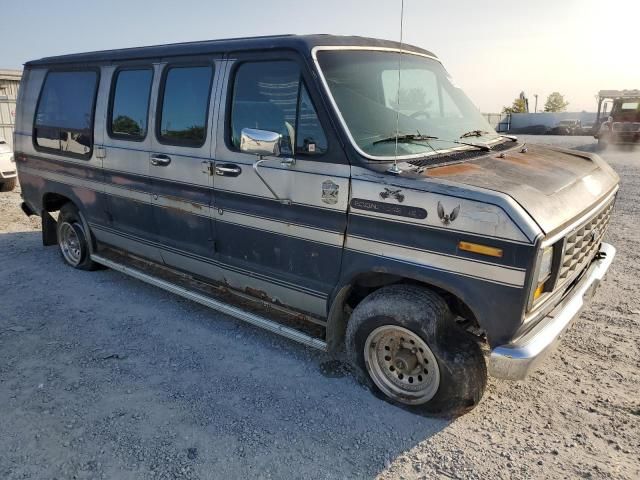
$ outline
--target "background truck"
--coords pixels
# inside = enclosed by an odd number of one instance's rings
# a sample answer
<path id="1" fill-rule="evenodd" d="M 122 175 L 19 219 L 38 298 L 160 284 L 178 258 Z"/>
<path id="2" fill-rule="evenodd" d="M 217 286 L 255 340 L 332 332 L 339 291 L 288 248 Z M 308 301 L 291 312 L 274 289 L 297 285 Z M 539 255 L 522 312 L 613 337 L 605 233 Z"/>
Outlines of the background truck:
<path id="1" fill-rule="evenodd" d="M 609 143 L 620 144 L 634 144 L 640 142 L 640 90 L 637 89 L 633 90 L 603 90 L 598 93 L 598 111 L 596 125 L 597 125 L 594 136 L 598 141 L 600 147 L 605 148 Z M 607 112 L 609 105 L 611 105 L 609 115 Z"/>

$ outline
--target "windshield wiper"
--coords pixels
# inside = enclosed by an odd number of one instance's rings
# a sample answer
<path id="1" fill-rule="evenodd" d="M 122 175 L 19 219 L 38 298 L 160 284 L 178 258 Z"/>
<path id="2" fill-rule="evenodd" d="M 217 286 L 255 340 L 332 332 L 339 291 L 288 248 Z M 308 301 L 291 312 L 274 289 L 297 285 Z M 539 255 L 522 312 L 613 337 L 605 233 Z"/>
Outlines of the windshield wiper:
<path id="1" fill-rule="evenodd" d="M 489 145 L 485 144 L 481 144 L 461 141 L 459 140 L 454 140 L 435 138 L 434 141 L 441 142 L 451 143 L 463 145 L 477 148 L 484 151 L 491 151 L 492 149 Z"/>
<path id="2" fill-rule="evenodd" d="M 385 143 L 394 142 L 398 141 L 398 143 L 410 143 L 416 141 L 420 141 L 437 140 L 438 137 L 428 135 L 416 134 L 402 134 L 400 135 L 387 137 L 373 142 L 373 146 L 380 143 Z"/>
<path id="3" fill-rule="evenodd" d="M 485 135 L 489 134 L 490 132 L 485 131 L 476 129 L 462 134 L 459 138 L 479 137 Z"/>
<path id="4" fill-rule="evenodd" d="M 485 151 L 491 151 L 491 147 L 485 144 L 465 142 L 458 140 L 454 140 L 440 139 L 439 137 L 428 135 L 419 134 L 403 134 L 396 136 L 387 137 L 373 142 L 373 146 L 380 143 L 398 142 L 399 143 L 411 143 L 425 141 L 428 146 L 431 147 L 434 152 L 438 152 L 429 144 L 429 141 L 445 142 L 463 145 L 473 147 Z"/>

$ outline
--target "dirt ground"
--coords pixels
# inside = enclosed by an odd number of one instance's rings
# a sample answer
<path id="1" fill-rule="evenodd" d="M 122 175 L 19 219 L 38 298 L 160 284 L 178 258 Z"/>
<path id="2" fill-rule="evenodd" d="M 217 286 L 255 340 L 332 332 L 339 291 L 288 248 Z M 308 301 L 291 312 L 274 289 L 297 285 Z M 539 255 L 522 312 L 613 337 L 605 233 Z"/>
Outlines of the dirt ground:
<path id="1" fill-rule="evenodd" d="M 482 403 L 472 412 L 453 421 L 415 416 L 379 400 L 340 370 L 326 369 L 323 354 L 265 332 L 112 271 L 80 272 L 64 266 L 56 248 L 41 245 L 38 219 L 27 219 L 19 209 L 19 191 L 0 194 L 0 479 L 108 479 L 365 478 L 547 478 L 640 479 L 640 150 L 603 152 L 623 180 L 608 238 L 619 252 L 603 285 L 554 355 L 524 383 L 491 380 Z M 593 139 L 586 137 L 527 137 L 527 141 L 593 148 Z"/>

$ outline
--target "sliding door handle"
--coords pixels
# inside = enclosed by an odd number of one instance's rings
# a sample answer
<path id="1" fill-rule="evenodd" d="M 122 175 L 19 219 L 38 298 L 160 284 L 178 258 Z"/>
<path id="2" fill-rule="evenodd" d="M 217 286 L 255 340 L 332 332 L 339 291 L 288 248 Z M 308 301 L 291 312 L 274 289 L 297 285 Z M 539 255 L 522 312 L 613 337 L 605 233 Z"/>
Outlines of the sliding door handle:
<path id="1" fill-rule="evenodd" d="M 150 163 L 155 166 L 167 166 L 171 163 L 171 159 L 168 155 L 160 154 L 153 154 L 150 159 Z"/>

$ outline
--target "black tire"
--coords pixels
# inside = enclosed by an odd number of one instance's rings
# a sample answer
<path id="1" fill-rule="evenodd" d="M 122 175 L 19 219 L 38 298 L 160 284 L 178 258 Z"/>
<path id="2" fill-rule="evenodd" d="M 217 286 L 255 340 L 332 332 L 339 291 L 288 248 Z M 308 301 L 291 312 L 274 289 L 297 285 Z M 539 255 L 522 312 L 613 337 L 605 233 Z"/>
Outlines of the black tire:
<path id="1" fill-rule="evenodd" d="M 15 188 L 16 184 L 16 177 L 9 179 L 2 182 L 0 182 L 0 192 L 9 192 L 13 190 Z"/>
<path id="2" fill-rule="evenodd" d="M 399 284 L 381 288 L 364 299 L 354 310 L 348 323 L 345 344 L 350 362 L 360 380 L 388 402 L 421 414 L 447 416 L 457 416 L 470 410 L 478 404 L 483 395 L 487 380 L 487 369 L 481 348 L 474 337 L 457 326 L 451 312 L 443 298 L 431 290 L 417 286 Z M 418 404 L 408 402 L 400 398 L 393 398 L 382 391 L 373 378 L 365 360 L 365 346 L 368 338 L 377 328 L 393 324 L 406 329 L 424 341 L 435 358 L 439 371 L 439 381 L 437 390 L 430 399 Z M 370 343 L 369 348 L 377 346 Z"/>
<path id="3" fill-rule="evenodd" d="M 77 269 L 90 271 L 98 269 L 100 266 L 91 260 L 89 246 L 86 240 L 91 238 L 90 232 L 85 232 L 81 218 L 76 207 L 71 203 L 66 203 L 60 210 L 58 217 L 56 229 L 58 245 L 61 256 L 67 265 Z M 65 254 L 65 248 L 67 248 L 63 243 L 65 235 L 64 233 L 65 229 L 69 229 L 70 233 L 77 241 L 77 255 L 73 255 Z M 77 260 L 70 260 L 71 256 L 76 257 Z"/>

